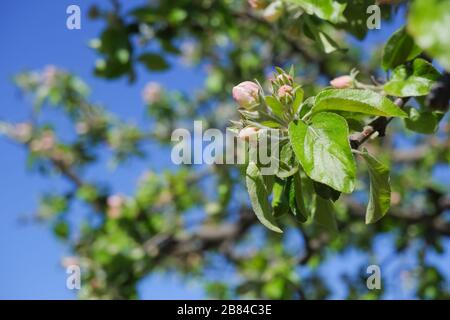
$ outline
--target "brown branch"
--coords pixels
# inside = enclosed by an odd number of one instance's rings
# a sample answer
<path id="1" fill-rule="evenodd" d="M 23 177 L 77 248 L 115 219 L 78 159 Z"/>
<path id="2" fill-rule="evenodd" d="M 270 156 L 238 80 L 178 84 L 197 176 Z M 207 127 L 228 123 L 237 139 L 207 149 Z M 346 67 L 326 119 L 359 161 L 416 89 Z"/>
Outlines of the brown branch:
<path id="1" fill-rule="evenodd" d="M 81 187 L 84 183 L 78 175 L 68 166 L 62 161 L 58 160 L 52 158 L 51 161 L 55 167 L 59 170 L 61 174 L 74 184 L 77 188 Z"/>
<path id="2" fill-rule="evenodd" d="M 171 234 L 158 234 L 148 240 L 143 246 L 146 252 L 155 260 L 159 260 L 166 256 L 176 257 L 180 259 L 184 259 L 192 253 L 201 253 L 207 250 L 215 249 L 222 253 L 233 261 L 242 260 L 241 257 L 237 257 L 230 249 L 242 238 L 257 219 L 253 212 L 250 208 L 244 207 L 240 209 L 240 216 L 237 222 L 218 225 L 203 225 L 196 231 L 190 234 L 179 235 Z"/>
<path id="3" fill-rule="evenodd" d="M 381 137 L 385 136 L 386 127 L 393 118 L 378 117 L 370 123 L 360 132 L 351 136 L 350 139 L 350 144 L 353 149 L 357 149 L 369 139 L 376 133 Z M 402 108 L 409 98 L 397 98 L 394 102 L 398 107 Z"/>

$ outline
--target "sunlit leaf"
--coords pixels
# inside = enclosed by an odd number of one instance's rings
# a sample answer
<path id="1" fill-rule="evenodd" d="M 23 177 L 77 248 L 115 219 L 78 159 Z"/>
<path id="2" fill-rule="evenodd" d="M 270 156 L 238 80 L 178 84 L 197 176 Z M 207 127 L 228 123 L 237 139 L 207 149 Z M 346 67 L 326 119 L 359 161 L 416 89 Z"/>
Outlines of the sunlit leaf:
<path id="1" fill-rule="evenodd" d="M 371 115 L 399 117 L 405 117 L 408 115 L 403 111 L 390 100 L 387 98 L 377 93 L 370 90 L 350 89 L 328 89 L 319 93 L 316 97 L 313 112 L 317 112 L 325 110 L 338 110 L 363 113 Z"/>
<path id="2" fill-rule="evenodd" d="M 313 116 L 310 124 L 300 121 L 292 122 L 289 126 L 289 135 L 292 146 L 296 156 L 303 168 L 306 174 L 312 179 L 327 185 L 338 191 L 349 193 L 353 191 L 356 174 L 356 165 L 350 147 L 348 139 L 348 127 L 345 119 L 338 115 L 333 113 L 323 112 Z"/>

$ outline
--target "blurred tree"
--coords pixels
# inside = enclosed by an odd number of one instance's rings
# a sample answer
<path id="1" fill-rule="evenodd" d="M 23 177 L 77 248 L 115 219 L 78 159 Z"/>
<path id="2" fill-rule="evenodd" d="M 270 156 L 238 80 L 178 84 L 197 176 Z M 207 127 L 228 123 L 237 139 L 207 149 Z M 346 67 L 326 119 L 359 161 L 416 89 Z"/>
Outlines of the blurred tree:
<path id="1" fill-rule="evenodd" d="M 449 74 L 444 71 L 442 76 L 427 62 L 436 59 L 438 64 L 449 70 L 450 60 L 448 15 L 450 2 L 442 0 L 380 1 L 383 20 L 391 19 L 393 11 L 403 6 L 408 7 L 406 27 L 397 31 L 384 46 L 384 53 L 372 52 L 368 63 L 367 55 L 346 42 L 346 32 L 361 40 L 367 35 L 366 8 L 375 1 L 365 0 L 346 1 L 270 0 L 174 0 L 170 1 L 152 1 L 124 13 L 119 1 L 112 1 L 112 8 L 92 6 L 88 16 L 104 21 L 104 31 L 90 43 L 100 57 L 95 66 L 95 75 L 108 79 L 127 77 L 132 84 L 136 77 L 136 65 L 142 64 L 151 72 L 163 72 L 172 67 L 173 61 L 206 66 L 208 73 L 203 90 L 189 95 L 167 91 L 156 83 L 150 83 L 142 94 L 153 124 L 150 131 L 124 122 L 89 100 L 89 90 L 82 81 L 64 70 L 49 66 L 40 72 L 26 72 L 16 76 L 16 83 L 26 93 L 34 97 L 33 120 L 16 124 L 1 122 L 0 131 L 29 148 L 29 166 L 46 175 L 57 172 L 69 180 L 74 187 L 63 192 L 51 192 L 43 196 L 37 215 L 51 225 L 56 236 L 69 243 L 76 257 L 65 260 L 66 264 L 79 263 L 84 271 L 80 298 L 137 298 L 136 285 L 147 274 L 163 271 L 172 271 L 203 282 L 209 297 L 234 298 L 317 299 L 330 297 L 333 292 L 317 270 L 330 256 L 340 256 L 352 248 L 360 249 L 368 264 L 375 263 L 384 266 L 384 262 L 374 259 L 376 235 L 388 235 L 397 255 L 409 250 L 416 254 L 418 263 L 411 271 L 418 281 L 414 286 L 415 297 L 424 298 L 448 298 L 447 278 L 426 259 L 429 252 L 444 253 L 443 240 L 450 235 L 450 224 L 446 215 L 450 209 L 449 191 L 430 177 L 435 167 L 450 162 L 449 119 L 442 114 L 447 110 L 450 88 Z M 259 79 L 266 90 L 275 84 L 266 77 L 273 66 L 288 67 L 293 65 L 298 72 L 293 79 L 283 78 L 284 82 L 299 82 L 306 98 L 318 94 L 326 81 L 347 74 L 331 82 L 335 88 L 350 87 L 388 95 L 410 115 L 403 122 L 373 115 L 362 117 L 354 113 L 342 111 L 350 127 L 352 149 L 364 143 L 369 152 L 391 165 L 391 209 L 383 219 L 367 226 L 364 220 L 368 175 L 363 165 L 359 167 L 357 190 L 353 195 L 342 195 L 334 205 L 338 232 L 335 236 L 312 221 L 302 224 L 289 214 L 277 219 L 285 232 L 301 237 L 301 248 L 291 248 L 283 236 L 262 227 L 255 216 L 245 192 L 245 166 L 218 165 L 195 167 L 186 165 L 168 172 L 144 172 L 133 195 L 111 194 L 109 186 L 85 179 L 84 171 L 97 162 L 101 151 L 108 147 L 116 164 L 123 165 L 132 157 L 146 157 L 145 145 L 151 142 L 169 146 L 172 131 L 201 118 L 204 128 L 226 129 L 230 120 L 239 120 L 239 114 L 230 98 L 233 86 L 245 80 Z M 369 291 L 365 286 L 365 270 L 355 270 L 355 274 L 344 278 L 348 298 L 376 299 L 382 296 L 384 290 Z M 74 137 L 68 141 L 59 136 L 55 125 L 41 120 L 39 116 L 50 105 L 63 111 L 73 124 Z M 91 217 L 76 228 L 67 221 L 74 203 L 87 204 Z M 205 273 L 218 266 L 231 265 L 237 277 L 232 279 L 207 277 Z M 316 183 L 317 197 L 336 199 L 336 190 Z M 398 148 L 397 137 L 406 137 L 414 143 L 410 149 Z M 203 213 L 201 220 L 188 224 L 185 217 L 192 211 Z M 393 70 L 388 80 L 384 70 Z M 384 138 L 365 141 L 378 135 Z"/>

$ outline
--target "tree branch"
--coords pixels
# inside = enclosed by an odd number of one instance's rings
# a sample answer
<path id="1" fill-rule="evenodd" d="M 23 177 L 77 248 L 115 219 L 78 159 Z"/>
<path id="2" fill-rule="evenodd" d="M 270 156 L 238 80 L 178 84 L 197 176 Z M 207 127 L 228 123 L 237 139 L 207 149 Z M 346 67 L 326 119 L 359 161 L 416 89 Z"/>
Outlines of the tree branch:
<path id="1" fill-rule="evenodd" d="M 377 117 L 359 133 L 355 134 L 350 137 L 350 144 L 353 149 L 357 149 L 369 139 L 376 133 L 381 137 L 385 136 L 386 127 L 393 118 Z M 394 102 L 398 107 L 402 108 L 409 98 L 397 98 Z"/>

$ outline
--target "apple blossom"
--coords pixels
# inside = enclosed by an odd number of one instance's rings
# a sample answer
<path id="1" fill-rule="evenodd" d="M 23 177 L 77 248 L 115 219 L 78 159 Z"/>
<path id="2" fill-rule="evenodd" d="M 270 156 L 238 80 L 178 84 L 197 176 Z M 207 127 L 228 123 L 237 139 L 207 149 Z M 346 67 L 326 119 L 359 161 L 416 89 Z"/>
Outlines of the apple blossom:
<path id="1" fill-rule="evenodd" d="M 256 83 L 249 81 L 245 81 L 232 88 L 232 93 L 233 97 L 240 107 L 247 108 L 254 104 L 254 103 L 258 101 L 258 97 L 260 88 Z"/>
<path id="2" fill-rule="evenodd" d="M 351 87 L 353 82 L 353 78 L 352 77 L 348 75 L 344 75 L 336 78 L 330 81 L 330 83 L 334 88 L 341 89 Z"/>

